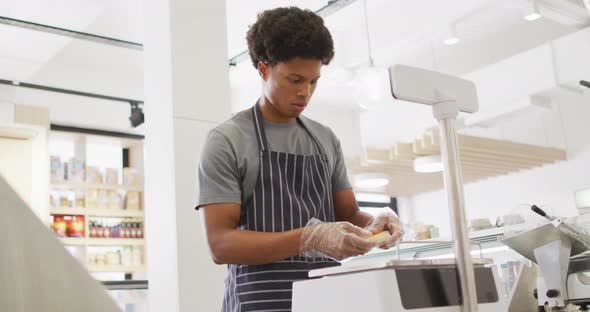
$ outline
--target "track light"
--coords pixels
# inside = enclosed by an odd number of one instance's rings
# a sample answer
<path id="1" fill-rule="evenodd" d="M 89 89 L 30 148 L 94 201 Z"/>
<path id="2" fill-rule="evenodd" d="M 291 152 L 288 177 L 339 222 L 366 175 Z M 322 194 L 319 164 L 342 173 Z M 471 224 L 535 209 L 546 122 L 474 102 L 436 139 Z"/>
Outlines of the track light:
<path id="1" fill-rule="evenodd" d="M 129 102 L 131 106 L 131 113 L 129 119 L 131 123 L 131 126 L 135 128 L 144 123 L 144 114 L 142 108 L 143 106 L 144 105 L 136 102 Z"/>

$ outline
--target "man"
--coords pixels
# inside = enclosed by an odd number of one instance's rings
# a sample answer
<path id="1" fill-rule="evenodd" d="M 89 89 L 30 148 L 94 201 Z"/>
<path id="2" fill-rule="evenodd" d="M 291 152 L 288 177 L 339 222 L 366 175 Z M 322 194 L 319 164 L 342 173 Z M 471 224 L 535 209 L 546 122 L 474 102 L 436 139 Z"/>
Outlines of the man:
<path id="1" fill-rule="evenodd" d="M 339 141 L 329 128 L 300 115 L 306 107 L 317 85 L 322 65 L 328 65 L 334 54 L 332 38 L 322 19 L 311 11 L 290 7 L 262 12 L 248 31 L 247 40 L 251 59 L 261 78 L 262 94 L 251 109 L 240 112 L 211 131 L 203 151 L 199 168 L 200 195 L 197 209 L 202 208 L 210 252 L 216 264 L 229 264 L 222 311 L 291 311 L 292 281 L 307 279 L 309 270 L 340 264 L 336 260 L 363 254 L 375 247 L 375 243 L 365 239 L 373 233 L 389 231 L 393 236 L 380 247 L 388 248 L 394 245 L 403 233 L 395 213 L 386 213 L 375 218 L 360 211 L 348 180 Z"/>

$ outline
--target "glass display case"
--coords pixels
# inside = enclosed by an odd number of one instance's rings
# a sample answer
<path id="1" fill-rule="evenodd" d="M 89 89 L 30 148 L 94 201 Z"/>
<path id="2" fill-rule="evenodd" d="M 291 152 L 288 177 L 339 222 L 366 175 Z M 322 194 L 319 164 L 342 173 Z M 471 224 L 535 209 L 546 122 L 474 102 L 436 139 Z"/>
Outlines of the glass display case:
<path id="1" fill-rule="evenodd" d="M 471 253 L 473 258 L 482 258 L 491 259 L 496 268 L 503 287 L 499 294 L 508 299 L 511 290 L 514 285 L 520 265 L 529 261 L 500 242 L 504 235 L 504 227 L 499 227 L 485 230 L 472 232 L 470 236 L 472 249 Z M 428 239 L 430 240 L 410 241 L 406 241 L 391 249 L 387 250 L 374 250 L 363 256 L 350 259 L 347 261 L 360 261 L 372 259 L 389 258 L 398 258 L 402 260 L 412 260 L 443 259 L 454 258 L 453 246 L 451 241 L 436 239 Z"/>

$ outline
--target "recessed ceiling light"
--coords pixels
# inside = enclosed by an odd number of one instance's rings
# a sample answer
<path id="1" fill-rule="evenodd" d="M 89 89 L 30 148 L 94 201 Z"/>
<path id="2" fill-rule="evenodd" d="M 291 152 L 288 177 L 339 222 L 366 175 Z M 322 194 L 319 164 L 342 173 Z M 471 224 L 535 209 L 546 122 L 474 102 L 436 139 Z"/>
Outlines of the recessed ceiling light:
<path id="1" fill-rule="evenodd" d="M 452 37 L 448 38 L 444 40 L 444 44 L 448 45 L 452 45 L 457 44 L 460 40 L 459 38 L 455 37 Z"/>
<path id="2" fill-rule="evenodd" d="M 413 163 L 414 171 L 421 173 L 431 173 L 443 171 L 443 166 L 440 155 L 433 155 L 429 156 L 425 156 L 414 159 Z"/>
<path id="3" fill-rule="evenodd" d="M 357 188 L 366 189 L 371 189 L 380 188 L 385 186 L 389 184 L 389 180 L 387 175 L 379 173 L 367 173 L 363 174 L 355 175 L 354 184 Z"/>

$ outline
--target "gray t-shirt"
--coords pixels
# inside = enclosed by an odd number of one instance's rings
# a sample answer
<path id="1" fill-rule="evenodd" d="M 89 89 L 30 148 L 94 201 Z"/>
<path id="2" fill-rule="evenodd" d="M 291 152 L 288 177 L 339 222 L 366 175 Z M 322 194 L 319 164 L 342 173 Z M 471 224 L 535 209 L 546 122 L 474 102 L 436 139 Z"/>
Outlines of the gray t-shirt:
<path id="1" fill-rule="evenodd" d="M 202 152 L 198 172 L 199 185 L 200 189 L 197 208 L 203 205 L 217 203 L 239 203 L 249 208 L 258 175 L 259 165 L 259 147 L 255 132 L 251 110 L 246 110 L 238 113 L 217 127 L 211 130 Z M 264 120 L 263 125 L 266 133 L 269 150 L 273 151 L 304 155 L 320 154 L 316 146 L 306 130 L 296 121 L 289 123 L 278 123 Z M 306 117 L 300 116 L 309 131 L 315 135 L 326 153 L 332 177 L 332 192 L 351 188 L 347 175 L 340 142 L 331 130 L 327 127 Z"/>

